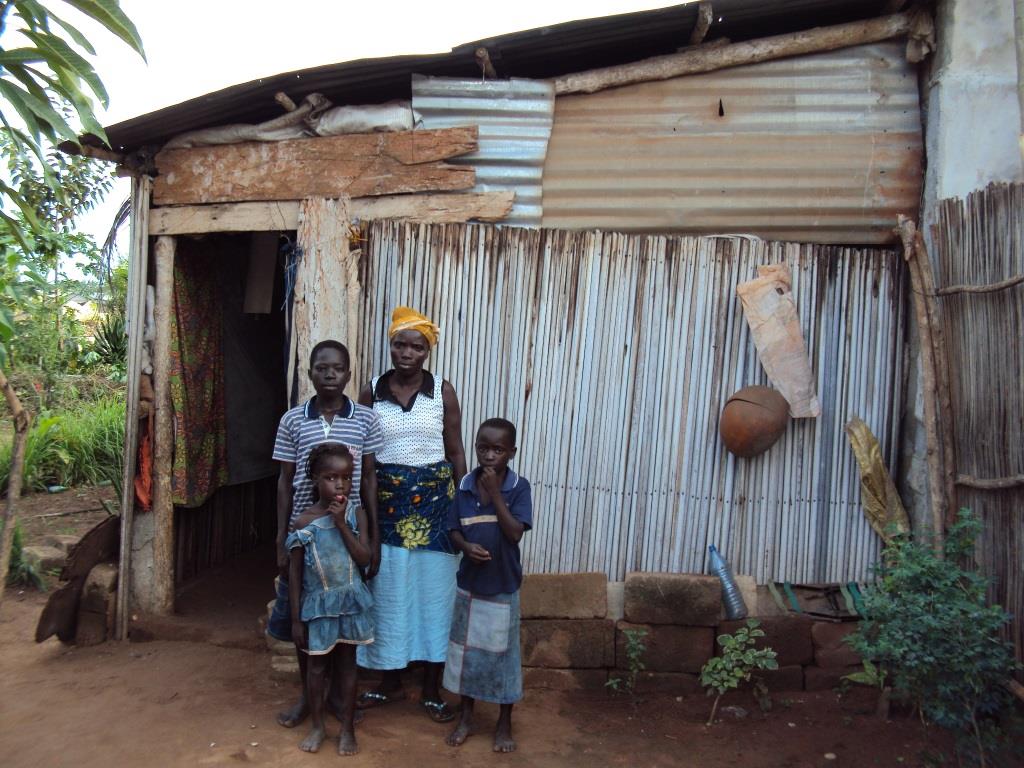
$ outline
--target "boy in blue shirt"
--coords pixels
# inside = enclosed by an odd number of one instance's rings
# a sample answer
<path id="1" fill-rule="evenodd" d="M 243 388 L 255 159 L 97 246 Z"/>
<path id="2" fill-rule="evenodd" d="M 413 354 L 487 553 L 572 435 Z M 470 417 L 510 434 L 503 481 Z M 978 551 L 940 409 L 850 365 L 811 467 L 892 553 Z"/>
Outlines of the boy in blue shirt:
<path id="1" fill-rule="evenodd" d="M 475 699 L 499 703 L 500 713 L 494 736 L 493 751 L 507 753 L 517 748 L 511 732 L 511 708 L 522 696 L 519 629 L 519 590 L 522 579 L 519 542 L 524 532 L 532 528 L 532 504 L 529 482 L 507 467 L 516 452 L 516 428 L 506 419 L 492 418 L 482 423 L 477 432 L 475 447 L 479 467 L 463 478 L 449 512 L 449 533 L 454 546 L 464 554 L 457 576 L 458 585 L 443 683 L 444 687 L 462 696 L 461 719 L 445 743 L 459 747 L 471 733 Z"/>

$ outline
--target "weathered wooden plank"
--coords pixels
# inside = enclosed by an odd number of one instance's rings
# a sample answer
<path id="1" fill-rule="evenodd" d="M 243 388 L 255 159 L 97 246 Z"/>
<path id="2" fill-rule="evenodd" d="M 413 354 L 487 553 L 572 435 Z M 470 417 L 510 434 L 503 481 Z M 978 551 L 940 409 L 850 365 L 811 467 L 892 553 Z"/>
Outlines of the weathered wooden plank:
<path id="1" fill-rule="evenodd" d="M 475 171 L 471 167 L 446 165 L 442 160 L 472 152 L 478 147 L 476 126 L 424 131 L 349 135 L 265 143 L 255 142 L 207 147 L 167 150 L 155 156 L 159 174 L 154 183 L 154 203 L 160 205 L 229 202 L 261 200 L 298 200 L 309 197 L 371 196 L 428 191 L 469 189 L 475 182 Z"/>
<path id="2" fill-rule="evenodd" d="M 460 223 L 472 220 L 490 222 L 503 220 L 512 209 L 515 192 L 510 190 L 492 192 L 466 193 L 443 193 L 387 196 L 352 199 L 348 208 L 353 218 L 363 220 L 385 218 L 430 223 Z M 275 201 L 271 202 L 248 202 L 151 208 L 149 232 L 150 236 L 193 234 L 217 232 L 280 231 L 297 229 L 300 202 L 296 201 Z"/>
<path id="3" fill-rule="evenodd" d="M 349 241 L 351 216 L 346 199 L 334 200 L 315 198 L 302 201 L 297 232 L 297 241 L 303 252 L 296 275 L 293 315 L 297 340 L 294 362 L 299 367 L 297 401 L 302 402 L 315 394 L 306 372 L 311 347 L 325 339 L 335 339 L 346 345 L 350 351 L 351 369 L 356 371 L 357 335 L 364 319 L 359 314 L 362 305 L 359 272 L 360 250 L 351 250 Z M 359 382 L 350 381 L 344 392 L 351 397 L 357 396 Z M 289 385 L 293 378 L 289 369 Z"/>

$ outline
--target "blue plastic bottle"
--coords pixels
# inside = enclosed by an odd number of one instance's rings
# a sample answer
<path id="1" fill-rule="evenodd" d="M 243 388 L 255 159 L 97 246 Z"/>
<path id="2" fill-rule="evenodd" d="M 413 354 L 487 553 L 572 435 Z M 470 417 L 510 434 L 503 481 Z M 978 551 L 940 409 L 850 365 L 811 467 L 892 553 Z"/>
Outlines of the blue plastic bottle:
<path id="1" fill-rule="evenodd" d="M 727 618 L 731 620 L 744 619 L 747 615 L 747 608 L 727 562 L 720 554 L 714 545 L 709 545 L 710 561 L 709 565 L 712 574 L 721 580 L 723 597 Z"/>

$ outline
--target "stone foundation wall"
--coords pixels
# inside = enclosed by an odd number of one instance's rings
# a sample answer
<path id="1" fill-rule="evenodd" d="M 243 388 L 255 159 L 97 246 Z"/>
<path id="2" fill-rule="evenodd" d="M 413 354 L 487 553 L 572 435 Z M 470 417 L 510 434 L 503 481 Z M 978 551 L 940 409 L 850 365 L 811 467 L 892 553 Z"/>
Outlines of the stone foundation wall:
<path id="1" fill-rule="evenodd" d="M 702 665 L 717 652 L 716 636 L 733 633 L 746 622 L 725 620 L 719 579 L 710 575 L 630 573 L 624 583 L 608 583 L 602 573 L 526 576 L 521 593 L 522 626 L 521 637 L 525 687 L 561 689 L 602 689 L 610 677 L 621 677 L 627 667 L 624 630 L 645 629 L 645 670 L 637 681 L 640 692 L 691 693 L 701 691 L 698 678 Z M 856 622 L 835 623 L 782 612 L 749 579 L 738 579 L 752 617 L 757 618 L 766 634 L 763 642 L 776 651 L 780 669 L 761 673 L 771 691 L 825 690 L 838 686 L 843 676 L 861 668 L 860 659 L 842 640 L 856 628 Z"/>

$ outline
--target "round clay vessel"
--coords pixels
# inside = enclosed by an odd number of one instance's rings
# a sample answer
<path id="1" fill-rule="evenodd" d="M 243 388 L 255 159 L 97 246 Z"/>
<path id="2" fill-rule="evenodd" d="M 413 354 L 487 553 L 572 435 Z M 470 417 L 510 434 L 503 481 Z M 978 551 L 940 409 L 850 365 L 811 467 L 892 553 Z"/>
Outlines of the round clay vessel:
<path id="1" fill-rule="evenodd" d="M 720 434 L 728 450 L 737 456 L 747 458 L 761 454 L 774 444 L 784 432 L 789 418 L 789 405 L 780 393 L 770 388 L 761 386 L 750 386 L 739 390 L 731 396 L 724 407 L 720 421 Z"/>

